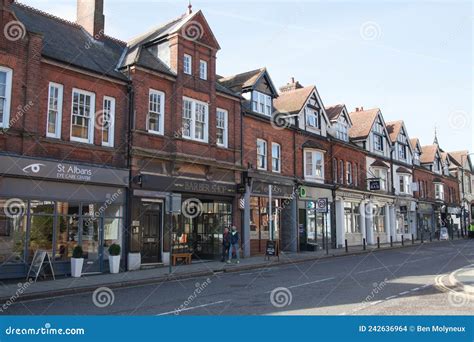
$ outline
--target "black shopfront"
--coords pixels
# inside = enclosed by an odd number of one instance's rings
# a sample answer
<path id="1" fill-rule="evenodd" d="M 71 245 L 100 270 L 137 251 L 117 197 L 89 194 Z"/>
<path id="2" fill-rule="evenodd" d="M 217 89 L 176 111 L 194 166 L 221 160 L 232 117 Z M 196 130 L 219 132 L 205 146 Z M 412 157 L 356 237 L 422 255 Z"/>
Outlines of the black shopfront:
<path id="1" fill-rule="evenodd" d="M 194 260 L 220 258 L 222 251 L 222 242 L 224 227 L 230 227 L 234 224 L 235 196 L 235 184 L 202 180 L 189 178 L 142 174 L 135 178 L 135 188 L 133 192 L 132 227 L 131 246 L 133 251 L 141 253 L 141 259 L 143 264 L 169 263 L 169 250 L 170 242 L 174 253 L 191 253 Z M 181 196 L 181 213 L 173 215 L 168 214 L 167 202 L 166 198 L 172 194 L 177 194 Z M 169 231 L 172 224 L 172 234 L 170 239 Z"/>
<path id="2" fill-rule="evenodd" d="M 129 171 L 123 169 L 107 168 L 76 163 L 72 164 L 59 161 L 27 158 L 15 156 L 1 155 L 0 160 L 0 236 L 0 278 L 17 278 L 26 276 L 27 271 L 36 250 L 44 250 L 50 253 L 55 274 L 68 274 L 70 270 L 70 259 L 75 245 L 81 245 L 84 252 L 84 259 L 83 273 L 92 273 L 108 271 L 108 246 L 113 243 L 123 245 L 124 210 Z"/>

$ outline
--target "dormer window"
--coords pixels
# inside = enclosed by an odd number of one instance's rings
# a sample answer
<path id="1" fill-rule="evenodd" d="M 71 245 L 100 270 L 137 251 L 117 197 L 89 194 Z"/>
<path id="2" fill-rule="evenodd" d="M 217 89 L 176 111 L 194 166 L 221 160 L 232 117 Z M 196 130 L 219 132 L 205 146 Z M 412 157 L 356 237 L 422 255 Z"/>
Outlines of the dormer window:
<path id="1" fill-rule="evenodd" d="M 316 110 L 309 108 L 307 108 L 305 109 L 306 113 L 306 125 L 312 128 L 320 129 L 320 118 L 319 114 Z"/>
<path id="2" fill-rule="evenodd" d="M 402 160 L 406 160 L 407 158 L 407 146 L 403 144 L 399 143 L 398 145 L 398 149 L 399 159 Z"/>
<path id="3" fill-rule="evenodd" d="M 188 55 L 189 54 L 184 54 L 183 65 L 183 71 L 185 74 L 192 75 L 192 56 Z"/>
<path id="4" fill-rule="evenodd" d="M 415 165 L 420 165 L 420 153 L 417 151 L 415 151 L 413 155 Z"/>
<path id="5" fill-rule="evenodd" d="M 374 132 L 373 138 L 374 136 L 374 149 L 377 151 L 383 152 L 384 151 L 383 136 L 379 134 L 375 133 Z"/>
<path id="6" fill-rule="evenodd" d="M 341 122 L 337 122 L 336 127 L 336 138 L 347 142 L 349 140 L 348 133 L 348 128 L 346 124 Z"/>
<path id="7" fill-rule="evenodd" d="M 267 95 L 257 91 L 253 91 L 252 94 L 252 109 L 254 112 L 266 115 L 271 116 L 272 110 L 272 99 L 271 97 Z"/>

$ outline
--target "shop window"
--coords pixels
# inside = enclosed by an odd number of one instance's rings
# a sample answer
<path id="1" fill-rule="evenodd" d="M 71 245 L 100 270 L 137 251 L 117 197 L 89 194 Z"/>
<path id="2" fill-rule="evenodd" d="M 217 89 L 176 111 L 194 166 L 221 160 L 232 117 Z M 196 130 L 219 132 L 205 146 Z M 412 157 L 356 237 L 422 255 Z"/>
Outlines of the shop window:
<path id="1" fill-rule="evenodd" d="M 77 89 L 73 89 L 72 96 L 71 142 L 72 141 L 82 142 L 92 144 L 93 142 L 94 128 L 95 94 L 87 91 Z"/>
<path id="2" fill-rule="evenodd" d="M 53 138 L 61 138 L 62 107 L 63 99 L 63 85 L 51 82 L 49 84 L 48 102 L 47 121 L 47 125 L 46 136 Z"/>
<path id="3" fill-rule="evenodd" d="M 386 231 L 385 222 L 385 207 L 381 206 L 374 205 L 373 208 L 373 228 L 375 232 L 382 233 Z"/>
<path id="4" fill-rule="evenodd" d="M 10 122 L 11 95 L 12 87 L 12 75 L 13 71 L 9 68 L 4 67 L 0 66 L 0 128 L 9 128 Z"/>
<path id="5" fill-rule="evenodd" d="M 41 249 L 49 252 L 53 252 L 53 239 L 54 217 L 54 202 L 30 201 L 30 224 L 28 254 L 30 262 L 36 250 Z"/>
<path id="6" fill-rule="evenodd" d="M 397 223 L 396 228 L 397 234 L 408 234 L 409 232 L 409 222 L 408 215 L 407 206 L 400 206 L 400 211 L 397 215 Z"/>
<path id="7" fill-rule="evenodd" d="M 359 218 L 360 217 L 359 210 L 359 205 L 355 203 L 349 202 L 344 202 L 344 206 L 345 226 L 345 232 L 348 233 L 361 233 L 360 229 Z"/>
<path id="8" fill-rule="evenodd" d="M 102 146 L 114 147 L 114 137 L 115 115 L 115 98 L 105 96 L 103 101 L 102 134 Z"/>
<path id="9" fill-rule="evenodd" d="M 27 222 L 27 217 L 26 213 L 27 209 L 27 202 L 19 200 L 14 202 L 19 205 L 13 206 L 13 201 L 10 199 L 0 199 L 0 263 L 22 263 L 24 260 L 24 253 Z"/>
<path id="10" fill-rule="evenodd" d="M 79 211 L 80 205 L 77 203 L 57 202 L 56 207 L 58 217 L 56 231 L 56 247 L 54 260 L 59 261 L 66 261 L 71 258 L 74 247 L 79 244 Z"/>

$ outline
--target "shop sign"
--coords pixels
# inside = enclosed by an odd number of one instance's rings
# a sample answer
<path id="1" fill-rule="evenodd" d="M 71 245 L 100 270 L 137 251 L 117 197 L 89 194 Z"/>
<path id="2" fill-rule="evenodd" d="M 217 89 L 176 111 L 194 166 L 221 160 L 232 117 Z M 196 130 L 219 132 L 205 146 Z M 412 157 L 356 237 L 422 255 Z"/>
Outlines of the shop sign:
<path id="1" fill-rule="evenodd" d="M 377 191 L 381 190 L 380 180 L 379 179 L 369 180 L 369 189 L 372 191 Z"/>
<path id="2" fill-rule="evenodd" d="M 307 194 L 306 188 L 302 186 L 300 186 L 299 189 L 299 197 L 302 198 L 306 198 Z"/>
<path id="3" fill-rule="evenodd" d="M 263 195 L 268 196 L 269 192 L 269 188 L 270 184 L 272 187 L 272 196 L 275 197 L 293 197 L 294 190 L 293 186 L 287 185 L 271 185 L 271 184 L 262 182 L 254 181 L 252 185 L 252 193 L 255 195 Z"/>
<path id="4" fill-rule="evenodd" d="M 461 209 L 456 207 L 448 207 L 447 210 L 448 213 L 451 214 L 459 214 L 461 213 Z"/>
<path id="5" fill-rule="evenodd" d="M 151 188 L 166 191 L 175 191 L 184 192 L 201 193 L 223 195 L 234 195 L 236 191 L 236 187 L 235 184 L 227 184 L 183 178 L 176 178 L 165 176 L 157 176 L 144 174 L 142 177 L 142 184 L 143 188 Z"/>
<path id="6" fill-rule="evenodd" d="M 0 173 L 9 175 L 22 176 L 79 182 L 83 182 L 107 184 L 126 186 L 128 185 L 128 171 L 126 170 L 98 167 L 79 164 L 75 164 L 34 159 L 29 158 L 6 156 L 0 156 Z"/>

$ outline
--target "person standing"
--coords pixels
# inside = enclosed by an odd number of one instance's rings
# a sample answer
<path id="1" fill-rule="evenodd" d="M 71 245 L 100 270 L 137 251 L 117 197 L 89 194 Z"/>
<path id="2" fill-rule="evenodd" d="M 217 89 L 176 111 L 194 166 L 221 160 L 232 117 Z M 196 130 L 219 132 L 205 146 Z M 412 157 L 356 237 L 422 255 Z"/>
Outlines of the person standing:
<path id="1" fill-rule="evenodd" d="M 230 245 L 228 258 L 227 263 L 231 263 L 233 251 L 235 248 L 236 259 L 236 263 L 239 264 L 240 262 L 239 246 L 239 242 L 240 238 L 239 239 L 239 234 L 235 226 L 232 226 L 230 236 Z"/>
<path id="2" fill-rule="evenodd" d="M 223 248 L 222 255 L 222 260 L 220 261 L 224 262 L 227 260 L 231 243 L 231 235 L 228 227 L 225 227 L 224 229 L 222 247 Z"/>

